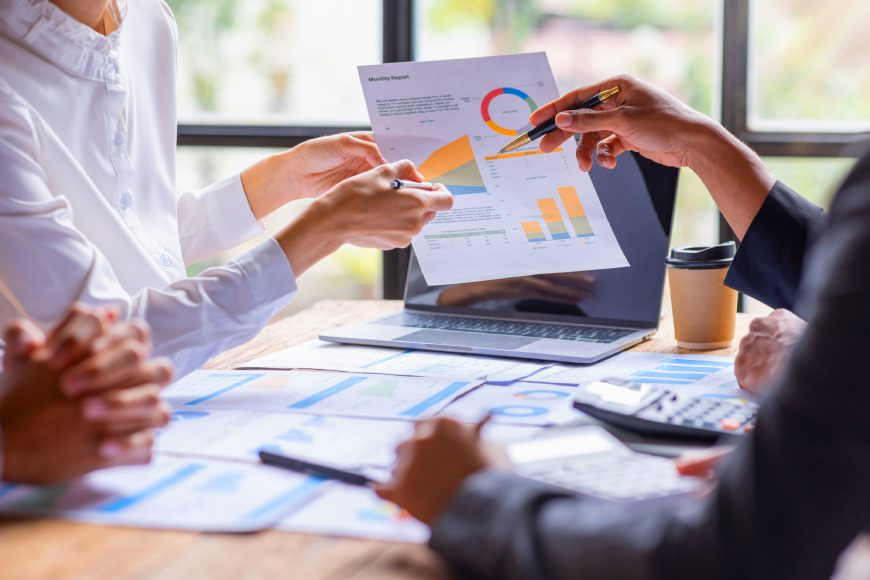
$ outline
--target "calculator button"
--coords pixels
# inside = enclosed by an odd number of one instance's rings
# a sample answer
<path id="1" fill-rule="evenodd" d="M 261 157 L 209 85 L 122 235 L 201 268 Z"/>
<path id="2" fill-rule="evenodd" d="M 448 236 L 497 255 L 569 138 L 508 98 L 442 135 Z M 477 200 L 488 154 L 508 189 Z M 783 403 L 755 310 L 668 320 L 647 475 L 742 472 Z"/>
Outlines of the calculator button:
<path id="1" fill-rule="evenodd" d="M 724 419 L 721 424 L 722 428 L 726 430 L 736 430 L 740 428 L 741 422 L 733 419 Z"/>

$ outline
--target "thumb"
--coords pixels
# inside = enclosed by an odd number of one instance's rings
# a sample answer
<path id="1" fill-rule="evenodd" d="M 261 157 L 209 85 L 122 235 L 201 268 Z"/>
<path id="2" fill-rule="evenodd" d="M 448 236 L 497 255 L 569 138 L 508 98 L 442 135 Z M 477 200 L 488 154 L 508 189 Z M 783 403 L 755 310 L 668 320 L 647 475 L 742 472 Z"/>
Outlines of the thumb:
<path id="1" fill-rule="evenodd" d="M 565 131 L 577 133 L 584 133 L 598 131 L 618 132 L 624 125 L 624 108 L 620 107 L 615 109 L 607 110 L 580 109 L 578 110 L 564 111 L 555 116 L 556 126 Z"/>
<path id="2" fill-rule="evenodd" d="M 44 333 L 32 322 L 25 319 L 13 321 L 6 330 L 4 340 L 6 343 L 6 362 L 22 359 L 30 355 L 33 351 L 44 343 L 45 339 Z"/>
<path id="3" fill-rule="evenodd" d="M 422 182 L 426 179 L 420 174 L 413 162 L 407 159 L 405 159 L 389 164 L 393 171 L 395 176 L 400 179 L 418 181 Z"/>
<path id="4" fill-rule="evenodd" d="M 374 488 L 375 494 L 381 499 L 395 503 L 396 493 L 391 481 L 388 483 L 377 483 Z"/>

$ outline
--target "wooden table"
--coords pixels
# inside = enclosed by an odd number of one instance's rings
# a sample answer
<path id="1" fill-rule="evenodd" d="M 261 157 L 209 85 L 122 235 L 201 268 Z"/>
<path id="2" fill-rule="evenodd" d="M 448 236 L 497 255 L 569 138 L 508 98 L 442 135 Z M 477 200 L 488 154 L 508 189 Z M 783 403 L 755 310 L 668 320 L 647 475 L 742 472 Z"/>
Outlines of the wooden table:
<path id="1" fill-rule="evenodd" d="M 89 578 L 137 579 L 260 578 L 337 579 L 444 578 L 449 576 L 445 566 L 424 547 L 375 541 L 356 540 L 274 531 L 243 535 L 213 534 L 108 527 L 55 520 L 0 521 L 0 578 Z M 402 303 L 393 301 L 324 301 L 296 315 L 271 324 L 250 342 L 217 358 L 208 367 L 228 370 L 254 357 L 310 340 L 323 330 L 398 310 Z M 664 352 L 685 352 L 675 346 L 671 322 L 666 318 L 655 338 L 634 348 L 639 351 Z M 737 337 L 745 335 L 750 319 L 749 315 L 738 315 Z M 734 355 L 737 347 L 704 353 Z"/>

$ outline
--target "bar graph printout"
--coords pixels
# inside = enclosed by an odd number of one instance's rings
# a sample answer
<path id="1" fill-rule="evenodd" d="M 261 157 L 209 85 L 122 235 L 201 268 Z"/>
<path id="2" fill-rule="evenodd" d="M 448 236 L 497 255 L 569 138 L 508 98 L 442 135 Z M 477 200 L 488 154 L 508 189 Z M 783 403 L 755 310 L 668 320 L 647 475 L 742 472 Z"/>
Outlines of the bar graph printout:
<path id="1" fill-rule="evenodd" d="M 481 385 L 482 380 L 427 377 L 403 377 L 383 375 L 314 371 L 207 371 L 201 370 L 186 376 L 169 387 L 165 393 L 166 399 L 175 409 L 190 411 L 217 409 L 320 414 L 414 421 L 432 416 L 458 397 Z"/>
<path id="2" fill-rule="evenodd" d="M 707 355 L 652 353 L 644 352 L 625 352 L 593 365 L 578 365 L 556 364 L 525 379 L 529 382 L 556 385 L 576 385 L 608 377 L 617 377 L 643 383 L 658 385 L 695 396 L 748 398 L 749 394 L 739 388 L 734 373 L 734 360 L 730 357 Z"/>
<path id="3" fill-rule="evenodd" d="M 538 106 L 559 96 L 545 53 L 444 61 L 397 63 L 360 67 L 359 72 L 378 146 L 388 160 L 412 159 L 426 179 L 444 184 L 454 195 L 454 209 L 440 213 L 412 242 L 428 285 L 443 285 L 534 274 L 629 267 L 589 177 L 577 168 L 572 146 L 544 155 L 536 143 L 506 154 L 497 153 L 510 139 L 530 129 L 528 117 Z"/>
<path id="4" fill-rule="evenodd" d="M 200 458 L 182 458 L 158 456 L 150 465 L 117 468 L 95 472 L 71 484 L 50 486 L 0 485 L 0 513 L 6 515 L 55 517 L 60 516 L 75 520 L 115 525 L 186 529 L 222 532 L 248 532 L 269 528 L 291 511 L 314 497 L 320 490 L 323 480 L 269 467 L 249 464 L 212 461 Z"/>
<path id="5" fill-rule="evenodd" d="M 316 340 L 285 349 L 245 363 L 241 368 L 260 369 L 309 369 L 360 372 L 378 374 L 475 378 L 486 378 L 488 383 L 511 382 L 522 379 L 551 365 L 547 363 L 470 355 L 428 352 L 419 350 L 401 350 L 386 348 L 336 344 Z"/>

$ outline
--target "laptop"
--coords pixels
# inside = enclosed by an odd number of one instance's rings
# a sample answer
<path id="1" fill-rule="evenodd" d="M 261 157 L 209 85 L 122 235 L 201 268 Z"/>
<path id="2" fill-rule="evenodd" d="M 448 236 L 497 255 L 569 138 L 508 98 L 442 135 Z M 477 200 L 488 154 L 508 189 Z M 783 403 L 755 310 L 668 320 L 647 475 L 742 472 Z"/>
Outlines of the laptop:
<path id="1" fill-rule="evenodd" d="M 447 286 L 428 286 L 412 251 L 408 267 L 403 312 L 344 327 L 321 334 L 320 339 L 331 342 L 416 349 L 576 363 L 593 363 L 648 339 L 658 328 L 664 288 L 665 260 L 669 247 L 679 170 L 659 165 L 633 153 L 621 156 L 616 170 L 605 170 L 595 165 L 590 175 L 607 216 L 630 266 L 616 269 L 531 276 Z"/>

